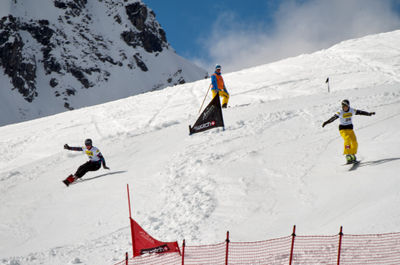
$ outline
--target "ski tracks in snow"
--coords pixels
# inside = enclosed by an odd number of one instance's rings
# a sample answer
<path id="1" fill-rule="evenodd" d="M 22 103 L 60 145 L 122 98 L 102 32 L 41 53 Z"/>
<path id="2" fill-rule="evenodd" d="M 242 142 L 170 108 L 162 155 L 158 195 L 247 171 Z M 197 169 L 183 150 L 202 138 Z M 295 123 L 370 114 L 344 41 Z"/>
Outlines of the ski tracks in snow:
<path id="1" fill-rule="evenodd" d="M 214 193 L 216 187 L 215 176 L 207 174 L 207 172 L 202 168 L 214 158 L 199 154 L 193 155 L 194 150 L 187 150 L 186 152 L 180 153 L 171 158 L 171 162 L 168 168 L 162 174 L 166 184 L 161 190 L 164 195 L 164 199 L 163 203 L 165 207 L 161 207 L 161 212 L 149 215 L 154 216 L 159 216 L 159 218 L 150 217 L 151 225 L 154 230 L 165 229 L 164 223 L 176 228 L 169 234 L 176 234 L 183 238 L 190 234 L 191 236 L 190 240 L 198 241 L 197 235 L 201 224 L 203 220 L 211 216 L 216 206 L 216 198 Z"/>
<path id="2" fill-rule="evenodd" d="M 225 208 L 233 213 L 227 222 L 243 222 L 245 217 L 260 212 L 272 219 L 279 214 L 279 199 L 294 192 L 293 199 L 308 206 L 313 204 L 314 198 L 313 194 L 307 191 L 307 175 L 314 165 L 311 161 L 314 154 L 310 147 L 296 145 L 302 138 L 309 137 L 307 133 L 308 124 L 313 118 L 311 114 L 302 110 L 294 111 L 280 111 L 263 113 L 251 118 L 238 119 L 224 131 L 218 129 L 206 132 L 200 135 L 193 136 L 187 140 L 193 142 L 187 149 L 182 152 L 175 154 L 161 178 L 166 180 L 162 190 L 164 207 L 160 207 L 160 212 L 151 214 L 149 220 L 152 230 L 162 230 L 168 227 L 176 227 L 171 233 L 182 237 L 189 235 L 191 241 L 201 242 L 196 233 L 205 224 L 208 230 L 217 220 L 219 213 L 214 211 L 218 208 Z M 302 132 L 298 132 L 299 128 L 291 128 L 292 124 L 298 125 L 298 119 L 305 120 Z M 226 165 L 231 165 L 228 172 L 235 171 L 234 175 L 226 175 L 223 170 Z M 287 156 L 283 157 L 275 154 L 281 154 L 283 149 L 287 149 Z M 259 197 L 264 197 L 265 204 L 259 205 Z M 248 146 L 243 144 L 243 139 L 250 142 Z M 318 148 L 323 149 L 321 144 Z M 284 181 L 289 179 L 290 183 Z"/>

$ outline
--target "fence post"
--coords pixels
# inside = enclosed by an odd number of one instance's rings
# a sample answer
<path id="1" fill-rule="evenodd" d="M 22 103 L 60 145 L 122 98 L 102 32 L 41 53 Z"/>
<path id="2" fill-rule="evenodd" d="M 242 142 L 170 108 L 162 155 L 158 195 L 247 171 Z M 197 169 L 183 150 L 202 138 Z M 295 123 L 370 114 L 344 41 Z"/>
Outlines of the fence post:
<path id="1" fill-rule="evenodd" d="M 294 244 L 295 239 L 296 235 L 295 233 L 296 229 L 296 225 L 294 225 L 293 230 L 292 236 L 291 249 L 290 256 L 289 265 L 293 264 L 292 263 L 293 258 Z"/>
<path id="2" fill-rule="evenodd" d="M 128 265 L 128 260 L 129 260 L 128 256 L 128 252 L 126 252 L 125 255 L 125 261 L 126 265 Z"/>
<path id="3" fill-rule="evenodd" d="M 342 242 L 343 232 L 343 228 L 342 226 L 340 227 L 339 238 L 338 254 L 337 263 L 337 265 L 340 265 L 341 250 Z"/>
<path id="4" fill-rule="evenodd" d="M 184 261 L 185 251 L 185 239 L 183 240 L 182 249 L 182 265 L 184 265 Z"/>
<path id="5" fill-rule="evenodd" d="M 229 239 L 229 231 L 227 231 L 226 244 L 226 252 L 225 265 L 228 265 L 228 260 L 229 244 L 230 240 Z"/>

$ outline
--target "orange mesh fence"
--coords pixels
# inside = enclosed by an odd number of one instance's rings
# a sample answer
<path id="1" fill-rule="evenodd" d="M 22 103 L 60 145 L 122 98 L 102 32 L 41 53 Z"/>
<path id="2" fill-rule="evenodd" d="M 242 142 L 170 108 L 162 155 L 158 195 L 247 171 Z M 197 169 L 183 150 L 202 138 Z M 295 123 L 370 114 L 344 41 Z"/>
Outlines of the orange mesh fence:
<path id="1" fill-rule="evenodd" d="M 208 264 L 219 265 L 269 264 L 276 265 L 286 264 L 299 265 L 312 265 L 323 264 L 336 265 L 340 264 L 351 265 L 388 265 L 400 264 L 400 233 L 389 233 L 387 234 L 355 235 L 343 235 L 340 242 L 340 235 L 328 236 L 295 236 L 291 236 L 262 241 L 252 242 L 224 242 L 219 244 L 196 246 L 185 246 L 184 253 L 181 248 L 183 258 L 179 253 L 153 254 L 145 256 L 141 256 L 125 261 L 120 262 L 114 265 L 130 265 L 145 264 L 204 265 Z M 294 243 L 292 248 L 292 238 Z"/>

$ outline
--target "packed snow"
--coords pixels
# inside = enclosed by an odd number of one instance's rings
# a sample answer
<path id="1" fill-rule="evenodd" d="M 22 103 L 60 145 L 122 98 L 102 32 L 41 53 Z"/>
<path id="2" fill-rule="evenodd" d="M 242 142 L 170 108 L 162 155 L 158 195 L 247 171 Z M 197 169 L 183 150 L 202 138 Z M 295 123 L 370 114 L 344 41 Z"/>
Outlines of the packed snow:
<path id="1" fill-rule="evenodd" d="M 399 168 L 400 164 L 400 30 L 344 42 L 325 50 L 223 75 L 231 97 L 228 109 L 223 109 L 225 129 L 220 128 L 189 136 L 188 126 L 196 120 L 210 80 L 203 80 L 26 122 L 0 127 L 0 263 L 5 265 L 46 264 L 82 264 L 111 265 L 123 259 L 126 251 L 131 252 L 126 184 L 130 185 L 134 219 L 152 236 L 162 241 L 186 240 L 187 245 L 211 244 L 223 241 L 229 229 L 232 241 L 255 241 L 290 235 L 293 225 L 297 225 L 297 235 L 335 235 L 343 224 L 344 233 L 354 234 L 399 232 L 400 220 Z M 359 145 L 358 158 L 362 161 L 354 171 L 344 164 L 343 141 L 339 134 L 337 121 L 322 128 L 322 123 L 340 109 L 340 101 L 348 98 L 353 108 L 376 112 L 375 116 L 355 116 L 353 121 Z M 101 150 L 110 169 L 87 173 L 80 182 L 67 188 L 61 181 L 87 160 L 83 153 L 64 150 L 62 145 L 81 146 L 85 138 L 92 138 L 95 146 Z M 328 76 L 330 80 L 330 94 L 325 81 Z"/>

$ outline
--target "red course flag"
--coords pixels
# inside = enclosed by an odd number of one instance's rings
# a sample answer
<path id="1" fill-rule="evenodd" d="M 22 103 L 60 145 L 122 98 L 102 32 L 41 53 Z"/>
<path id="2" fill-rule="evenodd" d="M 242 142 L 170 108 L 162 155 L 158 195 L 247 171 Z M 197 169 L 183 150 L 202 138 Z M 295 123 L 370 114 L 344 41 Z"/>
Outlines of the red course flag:
<path id="1" fill-rule="evenodd" d="M 180 252 L 179 247 L 177 242 L 162 242 L 155 239 L 148 234 L 143 228 L 139 226 L 136 221 L 130 218 L 132 237 L 134 249 L 134 257 L 139 256 L 143 254 L 156 253 Z"/>

